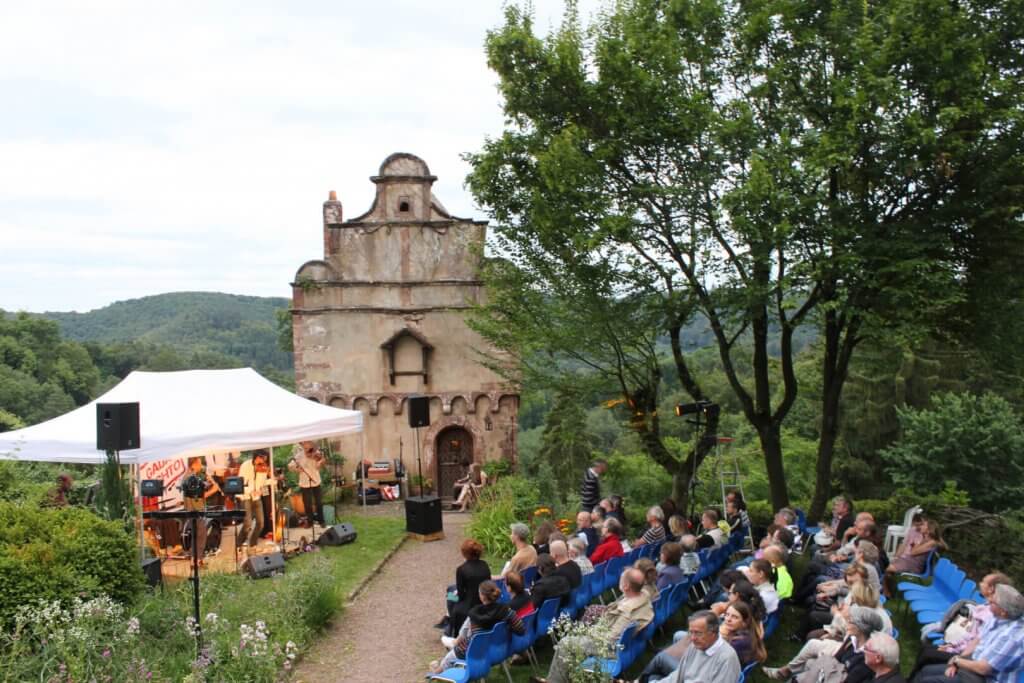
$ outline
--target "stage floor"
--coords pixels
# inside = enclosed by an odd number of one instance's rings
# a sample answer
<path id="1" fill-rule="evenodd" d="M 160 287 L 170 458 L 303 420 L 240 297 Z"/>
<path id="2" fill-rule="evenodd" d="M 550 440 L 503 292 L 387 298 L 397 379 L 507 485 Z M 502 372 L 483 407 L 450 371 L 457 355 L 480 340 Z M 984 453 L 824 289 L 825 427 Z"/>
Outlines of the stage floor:
<path id="1" fill-rule="evenodd" d="M 313 528 L 302 528 L 298 527 L 286 529 L 285 540 L 280 544 L 262 538 L 255 549 L 240 548 L 236 554 L 236 529 L 240 541 L 240 524 L 224 529 L 219 553 L 206 555 L 205 566 L 200 568 L 201 575 L 238 573 L 247 556 L 282 552 L 286 554 L 296 551 L 305 543 L 311 543 L 322 534 L 325 528 L 318 525 Z M 162 575 L 166 581 L 172 582 L 192 578 L 192 561 L 190 556 L 179 554 L 163 558 L 161 565 Z"/>

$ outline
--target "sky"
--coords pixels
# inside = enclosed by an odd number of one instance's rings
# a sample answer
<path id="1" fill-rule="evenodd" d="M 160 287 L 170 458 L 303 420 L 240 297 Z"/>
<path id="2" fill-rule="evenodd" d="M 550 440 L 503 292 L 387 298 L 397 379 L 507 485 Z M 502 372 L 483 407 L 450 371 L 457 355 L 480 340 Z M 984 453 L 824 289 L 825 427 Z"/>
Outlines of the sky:
<path id="1" fill-rule="evenodd" d="M 501 25 L 504 3 L 499 0 L 335 0 L 331 2 L 87 2 L 7 2 L 0 9 L 0 310 L 88 311 L 121 300 L 172 291 L 215 291 L 264 296 L 290 296 L 290 282 L 302 262 L 322 257 L 321 207 L 330 190 L 336 190 L 348 218 L 368 210 L 375 190 L 369 178 L 390 153 L 402 151 L 422 156 L 437 177 L 434 193 L 454 215 L 487 218 L 462 185 L 468 168 L 459 155 L 479 149 L 486 135 L 499 135 L 503 121 L 495 74 L 487 69 L 483 46 L 486 31 Z M 558 24 L 563 0 L 532 0 L 539 30 Z"/>

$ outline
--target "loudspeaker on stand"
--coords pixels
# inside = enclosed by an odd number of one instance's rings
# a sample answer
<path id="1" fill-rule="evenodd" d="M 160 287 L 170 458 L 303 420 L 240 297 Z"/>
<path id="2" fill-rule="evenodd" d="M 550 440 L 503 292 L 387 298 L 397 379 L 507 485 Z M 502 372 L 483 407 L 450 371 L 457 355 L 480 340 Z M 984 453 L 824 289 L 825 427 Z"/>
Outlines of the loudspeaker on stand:
<path id="1" fill-rule="evenodd" d="M 136 449 L 140 448 L 139 403 L 96 403 L 97 419 L 97 450 L 106 451 L 120 451 Z"/>
<path id="2" fill-rule="evenodd" d="M 408 412 L 409 426 L 412 428 L 418 428 L 430 426 L 429 403 L 429 397 L 420 395 L 409 396 L 407 401 L 408 405 Z"/>

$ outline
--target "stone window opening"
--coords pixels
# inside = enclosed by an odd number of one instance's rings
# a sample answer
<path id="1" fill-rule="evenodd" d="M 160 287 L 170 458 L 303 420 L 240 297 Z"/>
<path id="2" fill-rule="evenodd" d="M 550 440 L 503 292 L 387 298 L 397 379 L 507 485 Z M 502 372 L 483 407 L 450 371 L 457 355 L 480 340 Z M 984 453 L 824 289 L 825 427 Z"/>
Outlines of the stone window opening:
<path id="1" fill-rule="evenodd" d="M 405 328 L 398 331 L 382 344 L 381 348 L 385 355 L 387 369 L 390 385 L 396 385 L 396 376 L 421 376 L 424 384 L 429 384 L 429 366 L 431 353 L 434 348 L 422 334 L 409 328 Z M 399 342 L 406 337 L 411 337 L 421 346 L 420 367 L 416 368 L 396 368 L 396 348 Z"/>
<path id="2" fill-rule="evenodd" d="M 400 213 L 408 213 L 410 210 L 410 203 L 407 197 L 400 197 L 398 209 Z"/>

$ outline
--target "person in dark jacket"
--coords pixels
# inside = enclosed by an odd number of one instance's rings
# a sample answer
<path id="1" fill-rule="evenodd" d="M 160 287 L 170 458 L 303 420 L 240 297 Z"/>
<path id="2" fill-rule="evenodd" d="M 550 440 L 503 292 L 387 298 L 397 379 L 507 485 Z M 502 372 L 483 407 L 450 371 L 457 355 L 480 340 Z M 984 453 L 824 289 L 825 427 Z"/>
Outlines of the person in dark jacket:
<path id="1" fill-rule="evenodd" d="M 466 561 L 456 569 L 456 582 L 449 590 L 449 617 L 445 629 L 447 635 L 452 636 L 458 633 L 470 610 L 479 604 L 479 586 L 492 577 L 488 564 L 480 559 L 484 550 L 483 546 L 475 540 L 466 538 L 459 550 Z"/>
<path id="2" fill-rule="evenodd" d="M 571 591 L 569 581 L 566 577 L 556 573 L 556 563 L 550 554 L 543 554 L 538 557 L 537 564 L 539 577 L 531 589 L 531 601 L 538 610 L 546 600 L 553 598 L 560 598 L 563 604 Z"/>
<path id="3" fill-rule="evenodd" d="M 522 618 L 535 611 L 529 591 L 526 590 L 522 575 L 515 571 L 511 571 L 506 574 L 505 579 L 506 585 L 510 596 L 510 600 L 507 604 Z"/>
<path id="4" fill-rule="evenodd" d="M 478 603 L 468 611 L 468 627 L 460 629 L 457 638 L 450 640 L 442 637 L 442 642 L 447 646 L 451 646 L 450 652 L 439 662 L 432 662 L 431 667 L 432 673 L 439 673 L 453 664 L 456 659 L 464 658 L 471 639 L 475 633 L 489 630 L 501 622 L 506 622 L 511 633 L 522 636 L 525 632 L 525 625 L 510 605 L 500 602 L 501 592 L 496 583 L 488 579 L 480 584 L 478 591 Z"/>
<path id="5" fill-rule="evenodd" d="M 556 565 L 555 573 L 565 577 L 568 581 L 570 585 L 570 589 L 574 590 L 580 586 L 582 582 L 582 571 L 579 565 L 570 559 L 567 546 L 565 542 L 560 540 L 555 540 L 550 543 L 550 547 L 551 555 Z"/>
<path id="6" fill-rule="evenodd" d="M 577 514 L 576 522 L 577 528 L 575 534 L 587 544 L 586 555 L 589 557 L 597 546 L 600 540 L 600 534 L 593 525 L 590 511 L 582 511 Z"/>
<path id="7" fill-rule="evenodd" d="M 589 512 L 599 505 L 601 499 L 599 478 L 607 469 L 607 462 L 604 460 L 595 460 L 585 473 L 582 481 L 580 494 L 581 502 L 581 510 Z"/>

